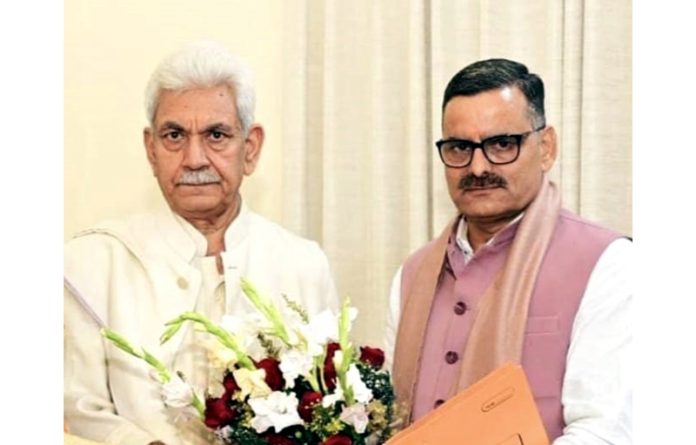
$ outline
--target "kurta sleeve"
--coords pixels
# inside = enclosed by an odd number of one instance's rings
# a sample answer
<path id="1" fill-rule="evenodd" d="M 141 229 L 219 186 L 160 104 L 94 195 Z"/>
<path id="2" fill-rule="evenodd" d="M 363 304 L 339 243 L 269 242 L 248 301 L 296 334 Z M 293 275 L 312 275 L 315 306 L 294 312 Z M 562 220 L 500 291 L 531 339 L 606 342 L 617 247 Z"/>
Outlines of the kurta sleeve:
<path id="1" fill-rule="evenodd" d="M 124 418 L 119 416 L 110 396 L 105 347 L 97 322 L 86 312 L 69 291 L 64 290 L 64 411 L 71 433 L 89 439 L 116 445 L 144 445 L 158 439 Z M 105 319 L 106 305 L 105 296 L 108 291 L 108 277 L 103 273 L 99 273 L 108 253 L 79 241 L 68 243 L 65 248 L 65 275 L 85 296 L 89 295 L 88 303 L 100 318 Z"/>
<path id="2" fill-rule="evenodd" d="M 553 445 L 577 445 L 595 443 L 620 445 L 632 443 L 632 378 L 630 354 L 631 339 L 630 316 L 633 291 L 632 284 L 632 243 L 624 238 L 611 243 L 600 258 L 592 273 L 573 326 L 562 395 L 566 427 L 563 435 L 554 441 Z"/>
<path id="3" fill-rule="evenodd" d="M 317 244 L 317 258 L 320 269 L 319 276 L 319 285 L 321 294 L 324 295 L 326 306 L 334 311 L 338 311 L 340 304 L 340 299 L 332 274 L 328 259 L 326 255 Z"/>

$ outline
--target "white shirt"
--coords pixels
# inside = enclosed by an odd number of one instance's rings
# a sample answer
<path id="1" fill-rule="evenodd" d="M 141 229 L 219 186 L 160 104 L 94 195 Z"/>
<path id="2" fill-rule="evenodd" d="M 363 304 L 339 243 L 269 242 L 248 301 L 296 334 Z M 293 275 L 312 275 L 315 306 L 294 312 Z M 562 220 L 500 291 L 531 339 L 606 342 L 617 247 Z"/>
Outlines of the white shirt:
<path id="1" fill-rule="evenodd" d="M 226 251 L 221 253 L 223 274 L 217 272 L 214 258 L 206 257 L 207 243 L 205 236 L 168 209 L 162 211 L 105 222 L 80 233 L 65 245 L 64 274 L 81 294 L 95 316 L 135 345 L 142 346 L 173 370 L 180 370 L 204 387 L 207 379 L 203 345 L 187 336 L 194 328 L 189 324 L 162 346 L 158 340 L 166 323 L 185 311 L 199 310 L 215 320 L 223 314 L 240 314 L 254 310 L 239 286 L 240 277 L 246 277 L 264 294 L 281 304 L 283 293 L 297 301 L 312 315 L 326 308 L 337 310 L 339 303 L 326 256 L 316 243 L 301 238 L 249 210 L 243 203 L 240 213 L 224 233 Z M 64 305 L 65 342 L 64 347 L 64 413 L 73 434 L 116 445 L 143 445 L 158 439 L 169 445 L 210 444 L 209 430 L 198 431 L 198 422 L 180 423 L 175 412 L 165 406 L 160 395 L 160 386 L 150 376 L 150 368 L 143 362 L 130 356 L 102 339 L 96 322 L 78 301 L 66 290 Z"/>
<path id="2" fill-rule="evenodd" d="M 564 435 L 554 440 L 553 445 L 571 445 L 604 444 L 620 445 L 632 443 L 632 377 L 630 358 L 631 331 L 630 310 L 633 290 L 631 277 L 633 249 L 630 240 L 622 238 L 612 242 L 601 255 L 591 274 L 573 325 L 561 397 L 565 422 Z M 389 368 L 394 352 L 401 305 L 401 281 L 402 267 L 396 273 L 391 287 L 384 342 Z M 456 241 L 467 262 L 475 255 L 466 236 L 466 225 L 463 219 L 458 228 Z"/>

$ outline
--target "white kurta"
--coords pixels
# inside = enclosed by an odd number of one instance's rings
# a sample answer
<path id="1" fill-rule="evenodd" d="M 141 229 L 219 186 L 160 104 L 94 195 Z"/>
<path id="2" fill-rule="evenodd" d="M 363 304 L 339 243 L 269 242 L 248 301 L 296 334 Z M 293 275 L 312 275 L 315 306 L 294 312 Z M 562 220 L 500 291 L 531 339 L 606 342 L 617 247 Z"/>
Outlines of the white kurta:
<path id="1" fill-rule="evenodd" d="M 65 275 L 104 323 L 136 345 L 144 347 L 166 364 L 191 376 L 201 375 L 200 345 L 192 341 L 191 324 L 182 330 L 165 345 L 158 345 L 165 323 L 185 311 L 198 310 L 217 318 L 221 312 L 237 314 L 254 310 L 239 287 L 240 276 L 249 279 L 259 291 L 282 304 L 282 293 L 301 303 L 311 315 L 327 307 L 338 309 L 338 299 L 326 256 L 316 243 L 299 237 L 242 206 L 240 213 L 225 233 L 226 251 L 221 254 L 224 274 L 216 278 L 206 265 L 207 240 L 191 225 L 168 209 L 123 220 L 109 221 L 77 234 L 65 247 Z M 158 384 L 150 377 L 148 365 L 101 340 L 98 325 L 67 291 L 65 297 L 65 352 L 64 393 L 65 415 L 73 434 L 109 443 L 143 445 L 159 439 L 169 445 L 207 442 L 200 430 L 192 435 L 162 402 Z"/>

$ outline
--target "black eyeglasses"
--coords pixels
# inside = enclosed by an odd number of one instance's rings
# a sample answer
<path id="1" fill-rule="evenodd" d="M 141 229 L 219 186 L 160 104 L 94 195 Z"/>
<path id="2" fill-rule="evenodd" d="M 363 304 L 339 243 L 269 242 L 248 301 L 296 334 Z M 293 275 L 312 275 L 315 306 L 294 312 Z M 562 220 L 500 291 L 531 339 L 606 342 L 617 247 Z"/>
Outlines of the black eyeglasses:
<path id="1" fill-rule="evenodd" d="M 500 165 L 514 162 L 518 157 L 523 140 L 528 136 L 545 128 L 545 124 L 538 128 L 521 134 L 499 135 L 487 138 L 478 143 L 468 140 L 454 138 L 445 140 L 440 140 L 435 143 L 442 161 L 447 166 L 453 168 L 462 168 L 471 164 L 476 149 L 481 149 L 486 159 L 492 164 Z"/>

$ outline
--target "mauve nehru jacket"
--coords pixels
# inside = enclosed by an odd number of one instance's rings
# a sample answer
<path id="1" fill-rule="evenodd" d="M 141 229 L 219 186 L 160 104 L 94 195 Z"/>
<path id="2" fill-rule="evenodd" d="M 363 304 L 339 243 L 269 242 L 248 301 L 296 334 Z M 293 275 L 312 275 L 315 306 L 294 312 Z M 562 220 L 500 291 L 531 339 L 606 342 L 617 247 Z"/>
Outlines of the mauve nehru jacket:
<path id="1" fill-rule="evenodd" d="M 562 385 L 573 322 L 592 270 L 606 247 L 620 235 L 581 218 L 566 210 L 562 210 L 540 270 L 530 304 L 523 347 L 522 363 L 547 431 L 551 440 L 561 435 L 564 425 L 561 398 Z M 459 369 L 473 321 L 473 316 L 481 298 L 496 274 L 503 266 L 519 224 L 515 223 L 497 234 L 491 242 L 481 249 L 467 262 L 455 242 L 456 232 L 451 235 L 427 327 L 414 398 L 413 419 L 418 419 L 455 394 Z M 402 301 L 409 292 L 418 267 L 434 243 L 430 243 L 409 257 L 403 267 L 401 290 Z"/>

